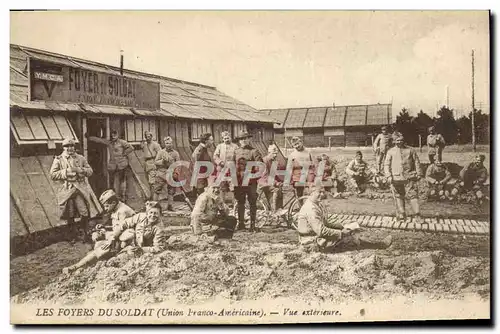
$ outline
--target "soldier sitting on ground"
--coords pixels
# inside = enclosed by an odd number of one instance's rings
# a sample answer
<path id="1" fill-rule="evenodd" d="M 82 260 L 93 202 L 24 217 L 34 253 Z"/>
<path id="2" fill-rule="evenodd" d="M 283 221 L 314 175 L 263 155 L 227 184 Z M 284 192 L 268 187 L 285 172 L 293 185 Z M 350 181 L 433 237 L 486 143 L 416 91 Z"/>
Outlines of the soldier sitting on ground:
<path id="1" fill-rule="evenodd" d="M 457 193 L 461 191 L 473 191 L 476 198 L 480 205 L 483 202 L 485 194 L 484 194 L 488 177 L 488 172 L 484 164 L 485 156 L 481 154 L 475 156 L 474 161 L 465 166 L 460 172 L 460 181 L 457 185 L 456 190 Z"/>
<path id="2" fill-rule="evenodd" d="M 315 170 L 318 171 L 319 166 L 322 161 L 324 161 L 324 171 L 322 179 L 323 185 L 326 192 L 330 192 L 333 194 L 334 198 L 338 198 L 340 195 L 338 191 L 339 182 L 337 172 L 335 166 L 335 164 L 330 158 L 327 154 L 324 153 L 316 158 L 316 163 Z"/>
<path id="3" fill-rule="evenodd" d="M 355 158 L 350 162 L 346 168 L 346 172 L 352 185 L 354 186 L 355 190 L 358 194 L 365 192 L 367 186 L 370 181 L 371 175 L 368 165 L 363 159 L 363 155 L 362 155 L 361 151 L 357 151 Z"/>
<path id="4" fill-rule="evenodd" d="M 447 189 L 447 185 L 449 187 L 449 182 L 451 179 L 451 174 L 445 165 L 438 159 L 431 164 L 427 168 L 425 177 L 427 182 L 428 188 L 428 192 L 427 194 L 429 199 L 434 199 L 438 198 L 444 200 L 447 196 L 457 195 L 453 190 Z"/>
<path id="5" fill-rule="evenodd" d="M 220 196 L 220 185 L 214 183 L 206 188 L 206 190 L 196 200 L 191 216 L 191 227 L 194 235 L 204 235 L 212 237 L 215 239 L 220 238 L 226 238 L 231 239 L 237 224 L 237 221 L 235 217 L 229 215 L 229 209 Z"/>
<path id="6" fill-rule="evenodd" d="M 161 220 L 161 206 L 156 202 L 146 202 L 146 212 L 138 213 L 116 224 L 112 231 L 108 231 L 103 225 L 99 224 L 96 227 L 91 239 L 95 242 L 94 249 L 78 262 L 76 264 L 63 268 L 63 273 L 67 274 L 79 269 L 93 264 L 100 260 L 106 260 L 126 249 L 128 254 L 133 255 L 142 252 L 150 252 L 154 253 L 162 251 L 165 247 L 166 241 L 166 234 L 165 229 Z M 134 232 L 131 237 L 128 235 L 127 245 L 127 249 L 121 247 L 124 243 L 120 237 L 124 232 L 127 233 L 132 229 Z"/>
<path id="7" fill-rule="evenodd" d="M 123 220 L 136 214 L 136 212 L 126 204 L 120 201 L 114 190 L 108 189 L 101 194 L 99 200 L 103 207 L 106 215 L 109 220 L 103 221 L 102 228 L 112 230 L 117 227 Z M 132 240 L 134 236 L 134 229 L 130 229 L 120 235 L 121 246 L 122 248 L 126 246 L 130 240 Z"/>
<path id="8" fill-rule="evenodd" d="M 300 210 L 298 216 L 298 223 L 299 241 L 302 246 L 309 247 L 319 250 L 323 252 L 336 251 L 340 249 L 340 245 L 348 246 L 353 246 L 357 248 L 379 248 L 384 249 L 390 246 L 392 242 L 392 238 L 390 235 L 381 241 L 371 241 L 354 235 L 354 231 L 337 222 L 328 224 L 326 212 L 321 205 L 321 200 L 325 198 L 325 191 L 323 186 L 316 186 L 309 196 Z"/>

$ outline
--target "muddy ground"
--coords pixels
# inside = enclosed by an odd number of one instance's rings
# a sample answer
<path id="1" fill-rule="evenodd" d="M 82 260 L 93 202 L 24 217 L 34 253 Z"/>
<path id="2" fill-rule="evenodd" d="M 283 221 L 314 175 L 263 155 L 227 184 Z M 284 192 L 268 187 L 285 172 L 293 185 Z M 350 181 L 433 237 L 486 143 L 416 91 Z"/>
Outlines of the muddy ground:
<path id="1" fill-rule="evenodd" d="M 58 243 L 29 255 L 11 260 L 11 293 L 15 302 L 55 301 L 68 304 L 91 300 L 97 302 L 154 303 L 169 301 L 191 304 L 221 298 L 232 300 L 252 300 L 262 298 L 286 298 L 299 301 L 314 300 L 334 302 L 349 300 L 366 300 L 404 296 L 411 298 L 417 294 L 431 299 L 450 298 L 457 299 L 471 294 L 488 301 L 490 292 L 490 259 L 489 238 L 485 236 L 467 236 L 380 229 L 366 229 L 361 232 L 364 237 L 381 238 L 390 233 L 394 238 L 394 244 L 387 250 L 345 250 L 335 254 L 307 252 L 298 247 L 296 231 L 276 228 L 256 233 L 238 232 L 232 240 L 221 240 L 214 243 L 190 238 L 179 227 L 171 234 L 168 251 L 155 255 L 146 254 L 136 258 L 125 254 L 69 275 L 60 275 L 61 269 L 85 254 L 89 247 L 81 244 Z"/>

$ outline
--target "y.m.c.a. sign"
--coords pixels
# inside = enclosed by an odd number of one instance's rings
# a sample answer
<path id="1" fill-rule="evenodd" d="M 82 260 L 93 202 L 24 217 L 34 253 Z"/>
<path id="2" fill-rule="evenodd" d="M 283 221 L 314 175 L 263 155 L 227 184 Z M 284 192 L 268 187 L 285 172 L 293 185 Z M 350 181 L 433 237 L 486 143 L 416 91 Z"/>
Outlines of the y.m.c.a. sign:
<path id="1" fill-rule="evenodd" d="M 142 109 L 160 109 L 159 83 L 135 79 L 128 77 L 52 63 L 38 60 L 30 59 L 31 87 L 31 100 L 38 100 L 105 105 L 109 105 Z"/>

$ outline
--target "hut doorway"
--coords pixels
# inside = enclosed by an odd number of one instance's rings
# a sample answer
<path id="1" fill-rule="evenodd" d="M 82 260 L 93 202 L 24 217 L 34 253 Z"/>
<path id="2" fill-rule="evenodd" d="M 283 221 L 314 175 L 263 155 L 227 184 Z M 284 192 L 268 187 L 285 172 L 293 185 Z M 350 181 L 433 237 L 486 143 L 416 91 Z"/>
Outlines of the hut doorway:
<path id="1" fill-rule="evenodd" d="M 89 178 L 89 182 L 96 195 L 99 196 L 108 188 L 108 178 L 107 165 L 108 155 L 106 146 L 89 140 L 87 142 L 87 147 L 88 161 L 93 170 L 93 175 Z M 103 138 L 107 138 L 106 127 L 106 118 L 87 118 L 87 132 L 89 136 L 94 136 Z"/>

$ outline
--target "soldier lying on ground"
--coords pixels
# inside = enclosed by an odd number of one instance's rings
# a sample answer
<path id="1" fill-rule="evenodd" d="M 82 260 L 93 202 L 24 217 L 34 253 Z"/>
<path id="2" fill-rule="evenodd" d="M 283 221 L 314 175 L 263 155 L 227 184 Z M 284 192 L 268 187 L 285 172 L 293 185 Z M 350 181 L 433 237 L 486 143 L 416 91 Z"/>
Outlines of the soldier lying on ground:
<path id="1" fill-rule="evenodd" d="M 362 155 L 361 151 L 357 151 L 356 154 L 355 159 L 350 162 L 346 168 L 346 172 L 352 185 L 354 186 L 355 190 L 358 194 L 362 193 L 366 190 L 367 186 L 370 181 L 371 175 L 368 165 L 363 159 L 363 155 Z"/>
<path id="2" fill-rule="evenodd" d="M 205 192 L 200 195 L 197 199 L 191 215 L 191 227 L 194 235 L 200 235 L 204 234 L 215 239 L 220 238 L 232 238 L 237 222 L 236 218 L 228 215 L 229 209 L 220 196 L 220 186 L 216 184 L 212 184 L 206 188 Z"/>
<path id="3" fill-rule="evenodd" d="M 325 252 L 340 250 L 340 245 L 348 246 L 353 246 L 357 248 L 363 248 L 384 249 L 390 246 L 392 242 L 392 238 L 390 235 L 383 240 L 373 242 L 355 235 L 352 230 L 345 228 L 342 224 L 338 223 L 328 224 L 332 227 L 327 227 L 327 216 L 325 211 L 322 207 L 320 203 L 325 196 L 325 191 L 323 187 L 317 186 L 311 193 L 300 210 L 298 216 L 298 223 L 299 241 L 302 246 L 310 247 Z"/>
<path id="4" fill-rule="evenodd" d="M 425 177 L 427 182 L 428 188 L 428 198 L 431 199 L 439 198 L 439 199 L 443 200 L 447 197 L 451 197 L 457 195 L 455 189 L 449 189 L 453 186 L 450 184 L 451 178 L 451 174 L 445 165 L 438 159 L 431 164 L 427 168 Z"/>
<path id="5" fill-rule="evenodd" d="M 484 164 L 485 156 L 481 154 L 475 156 L 474 161 L 465 166 L 460 172 L 460 181 L 457 185 L 456 190 L 457 193 L 461 191 L 473 191 L 476 198 L 481 205 L 484 198 L 485 194 L 486 183 L 488 178 L 488 172 Z"/>
<path id="6" fill-rule="evenodd" d="M 138 254 L 142 252 L 147 252 L 156 253 L 161 251 L 165 248 L 167 235 L 161 219 L 161 206 L 156 202 L 146 202 L 146 212 L 138 213 L 130 217 L 126 218 L 115 226 L 112 231 L 107 231 L 105 227 L 99 224 L 92 235 L 92 240 L 95 242 L 94 249 L 77 263 L 62 269 L 63 273 L 70 273 L 76 270 L 93 264 L 99 260 L 106 260 L 124 250 L 131 254 Z M 131 229 L 134 233 L 130 234 Z M 123 249 L 122 246 L 128 246 Z"/>

